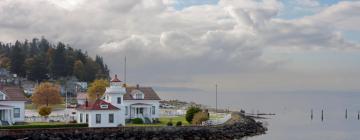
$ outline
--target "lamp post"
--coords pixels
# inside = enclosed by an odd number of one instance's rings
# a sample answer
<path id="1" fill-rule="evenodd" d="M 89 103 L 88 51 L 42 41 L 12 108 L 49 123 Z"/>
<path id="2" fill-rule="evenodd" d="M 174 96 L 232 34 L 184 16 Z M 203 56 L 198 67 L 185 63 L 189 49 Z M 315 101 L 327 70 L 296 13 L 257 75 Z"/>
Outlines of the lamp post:
<path id="1" fill-rule="evenodd" d="M 217 113 L 218 109 L 218 94 L 217 96 L 218 92 L 217 94 L 218 90 L 218 85 L 217 84 L 215 85 L 216 91 L 216 110 L 215 110 Z"/>

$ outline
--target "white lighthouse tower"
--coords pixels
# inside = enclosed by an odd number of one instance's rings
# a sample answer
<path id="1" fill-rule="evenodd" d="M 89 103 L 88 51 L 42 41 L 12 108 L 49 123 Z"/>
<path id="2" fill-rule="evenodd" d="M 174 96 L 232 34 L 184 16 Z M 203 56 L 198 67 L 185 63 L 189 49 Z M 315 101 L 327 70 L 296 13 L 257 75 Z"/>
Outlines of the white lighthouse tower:
<path id="1" fill-rule="evenodd" d="M 122 81 L 118 79 L 117 75 L 115 75 L 115 76 L 110 82 L 110 87 L 107 87 L 104 96 L 103 94 L 103 99 L 108 102 L 120 109 L 124 112 L 123 107 L 124 109 L 123 102 L 123 97 L 125 93 L 126 95 L 126 91 L 125 87 L 123 87 L 121 83 Z"/>

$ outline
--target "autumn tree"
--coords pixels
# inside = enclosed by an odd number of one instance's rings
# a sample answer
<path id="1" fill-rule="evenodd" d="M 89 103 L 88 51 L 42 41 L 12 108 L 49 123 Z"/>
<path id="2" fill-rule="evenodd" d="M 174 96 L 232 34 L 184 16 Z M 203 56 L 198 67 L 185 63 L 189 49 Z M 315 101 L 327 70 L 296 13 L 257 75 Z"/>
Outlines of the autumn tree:
<path id="1" fill-rule="evenodd" d="M 188 108 L 186 114 L 185 119 L 186 117 L 186 121 L 189 121 L 187 122 L 192 123 L 193 119 L 195 114 L 202 111 L 199 107 L 192 106 Z"/>
<path id="2" fill-rule="evenodd" d="M 209 116 L 207 112 L 197 112 L 194 116 L 192 120 L 192 124 L 200 124 L 204 121 L 205 121 L 209 120 Z"/>
<path id="3" fill-rule="evenodd" d="M 93 101 L 97 99 L 97 98 L 102 96 L 105 92 L 106 88 L 107 87 L 109 86 L 109 82 L 106 80 L 102 79 L 98 79 L 91 83 L 89 88 L 88 89 L 88 97 Z"/>
<path id="4" fill-rule="evenodd" d="M 39 115 L 47 117 L 47 116 L 51 114 L 52 110 L 52 108 L 47 106 L 41 106 L 38 111 Z"/>
<path id="5" fill-rule="evenodd" d="M 35 91 L 31 98 L 33 103 L 38 106 L 43 105 L 49 106 L 50 105 L 59 104 L 63 102 L 63 100 L 61 96 L 60 95 L 60 86 L 47 82 L 43 83 L 42 83 L 36 87 Z"/>

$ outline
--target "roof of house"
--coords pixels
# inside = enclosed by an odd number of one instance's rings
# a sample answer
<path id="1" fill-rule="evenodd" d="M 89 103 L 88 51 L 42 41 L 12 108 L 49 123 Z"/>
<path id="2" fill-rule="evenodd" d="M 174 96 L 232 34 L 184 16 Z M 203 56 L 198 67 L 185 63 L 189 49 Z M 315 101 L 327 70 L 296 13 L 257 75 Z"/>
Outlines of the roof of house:
<path id="1" fill-rule="evenodd" d="M 25 97 L 24 92 L 20 87 L 14 86 L 3 86 L 0 90 L 2 93 L 6 94 L 6 100 L 9 101 L 28 101 L 29 99 Z"/>
<path id="2" fill-rule="evenodd" d="M 143 100 L 161 100 L 157 93 L 150 87 L 126 87 L 126 93 L 123 98 L 125 99 L 123 100 L 140 100 L 138 99 L 133 98 L 132 94 L 131 96 L 132 91 L 137 90 L 141 91 L 144 95 L 144 99 L 140 99 Z"/>
<path id="3" fill-rule="evenodd" d="M 94 102 L 89 102 L 87 106 L 86 105 L 86 104 L 78 106 L 77 109 L 80 110 L 121 110 L 113 105 L 112 104 L 100 99 L 99 99 Z M 107 105 L 107 108 L 104 107 L 100 107 L 103 105 Z"/>
<path id="4" fill-rule="evenodd" d="M 118 79 L 117 75 L 115 73 L 115 77 L 109 82 L 122 82 L 122 81 Z"/>
<path id="5" fill-rule="evenodd" d="M 80 92 L 78 93 L 77 94 L 77 98 L 75 99 L 80 100 L 85 100 L 87 97 L 87 93 L 85 92 Z"/>

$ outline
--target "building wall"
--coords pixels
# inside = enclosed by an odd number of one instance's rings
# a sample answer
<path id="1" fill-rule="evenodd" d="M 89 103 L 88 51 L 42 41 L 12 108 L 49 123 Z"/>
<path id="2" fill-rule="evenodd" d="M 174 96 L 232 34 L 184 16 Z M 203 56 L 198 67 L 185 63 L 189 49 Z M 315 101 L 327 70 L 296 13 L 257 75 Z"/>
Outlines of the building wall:
<path id="1" fill-rule="evenodd" d="M 125 114 L 126 119 L 130 119 L 135 117 L 133 116 L 131 116 L 130 113 L 130 105 L 133 104 L 139 103 L 150 104 L 153 106 L 155 106 L 155 115 L 151 114 L 152 116 L 152 118 L 159 118 L 160 114 L 159 104 L 160 106 L 159 100 L 124 100 L 124 114 L 126 110 L 125 107 L 128 107 L 128 111 L 129 111 L 126 116 Z M 133 109 L 132 111 L 134 111 Z"/>
<path id="2" fill-rule="evenodd" d="M 11 111 L 13 119 L 11 120 L 15 121 L 11 123 L 18 122 L 24 122 L 25 118 L 24 120 L 25 116 L 25 101 L 0 101 L 0 104 L 4 105 L 13 106 L 15 107 L 13 108 L 20 108 L 20 117 L 16 118 L 14 118 L 14 110 Z"/>
<path id="3" fill-rule="evenodd" d="M 79 123 L 85 123 L 86 119 L 86 114 L 89 114 L 89 121 L 88 123 L 89 127 L 116 127 L 121 124 L 123 127 L 125 124 L 125 119 L 123 115 L 122 116 L 122 111 L 118 110 L 79 110 L 77 113 L 77 122 Z M 96 114 L 101 114 L 101 123 L 99 124 L 96 123 Z M 109 123 L 109 114 L 112 113 L 114 114 L 114 121 L 113 123 Z M 83 119 L 82 122 L 80 122 L 80 114 L 84 114 L 82 115 Z"/>

